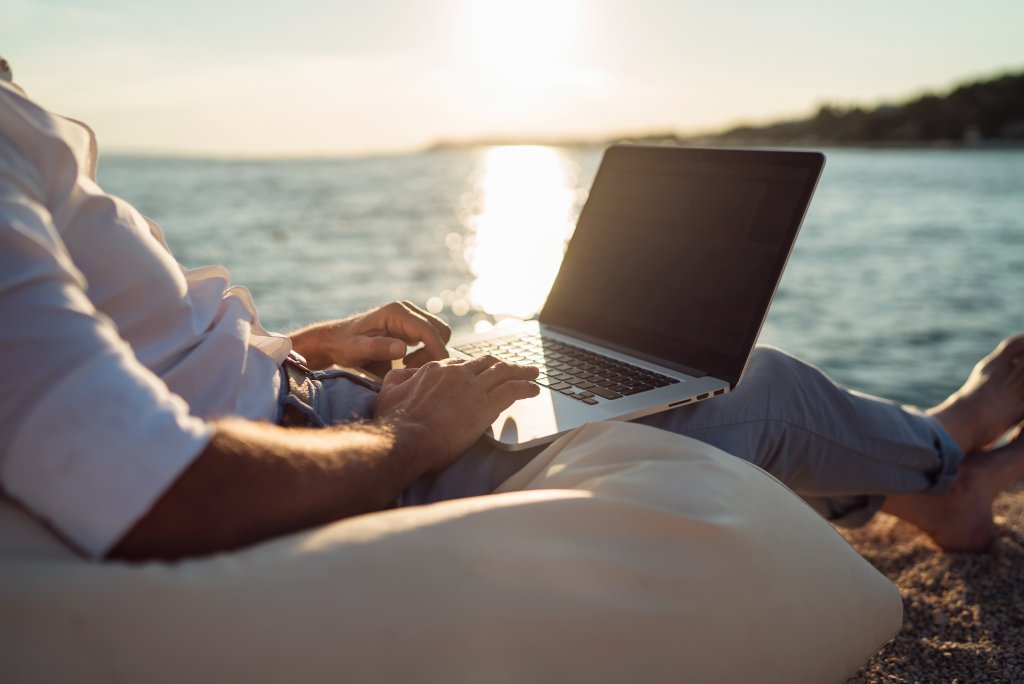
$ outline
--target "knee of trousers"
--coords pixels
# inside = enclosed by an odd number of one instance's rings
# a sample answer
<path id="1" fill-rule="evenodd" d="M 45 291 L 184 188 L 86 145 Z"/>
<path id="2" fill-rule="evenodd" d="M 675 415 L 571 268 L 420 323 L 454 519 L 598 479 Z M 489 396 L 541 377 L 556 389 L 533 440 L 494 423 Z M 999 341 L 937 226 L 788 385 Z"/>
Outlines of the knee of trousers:
<path id="1" fill-rule="evenodd" d="M 782 350 L 776 347 L 768 345 L 757 345 L 751 353 L 747 368 L 748 373 L 757 373 L 771 375 L 791 374 L 796 369 L 806 366 L 806 364 Z"/>
<path id="2" fill-rule="evenodd" d="M 745 403 L 759 406 L 767 419 L 783 419 L 790 422 L 801 422 L 808 412 L 813 413 L 820 409 L 818 405 L 823 397 L 827 397 L 835 386 L 834 382 L 819 369 L 777 348 L 769 346 L 758 346 L 753 351 L 742 381 L 736 394 L 742 396 Z"/>
<path id="3" fill-rule="evenodd" d="M 762 393 L 775 399 L 779 399 L 779 393 L 795 390 L 801 381 L 805 380 L 810 375 L 820 375 L 820 371 L 777 348 L 765 345 L 755 347 L 751 354 L 740 388 L 749 394 Z"/>

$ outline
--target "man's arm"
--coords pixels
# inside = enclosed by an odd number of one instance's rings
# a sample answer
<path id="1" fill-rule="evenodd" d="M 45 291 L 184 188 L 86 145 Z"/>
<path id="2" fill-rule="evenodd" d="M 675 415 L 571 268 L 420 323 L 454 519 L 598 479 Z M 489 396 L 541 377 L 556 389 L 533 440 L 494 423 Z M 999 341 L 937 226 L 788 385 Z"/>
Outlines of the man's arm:
<path id="1" fill-rule="evenodd" d="M 110 552 L 111 557 L 128 559 L 169 558 L 208 553 L 233 548 L 341 518 L 384 508 L 430 464 L 426 459 L 417 459 L 413 450 L 399 438 L 394 427 L 383 424 L 355 425 L 324 429 L 288 429 L 269 424 L 235 420 L 218 423 L 212 441 L 149 511 Z"/>
<path id="2" fill-rule="evenodd" d="M 445 468 L 476 440 L 497 415 L 516 400 L 536 395 L 536 369 L 506 364 L 489 356 L 467 361 L 428 362 L 421 369 L 392 371 L 386 378 L 376 405 L 376 422 L 316 430 L 287 428 L 238 420 L 219 423 L 209 445 L 109 554 L 117 558 L 173 558 L 230 549 L 349 516 L 384 509 L 420 475 Z"/>

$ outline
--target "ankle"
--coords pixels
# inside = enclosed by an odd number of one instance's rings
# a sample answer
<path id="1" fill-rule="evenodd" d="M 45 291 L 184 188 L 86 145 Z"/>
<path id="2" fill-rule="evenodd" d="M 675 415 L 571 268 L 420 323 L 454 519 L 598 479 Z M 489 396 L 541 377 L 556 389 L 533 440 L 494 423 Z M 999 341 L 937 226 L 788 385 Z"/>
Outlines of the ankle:
<path id="1" fill-rule="evenodd" d="M 940 404 L 925 411 L 926 414 L 938 421 L 964 454 L 975 451 L 978 447 L 975 428 L 966 411 L 962 409 L 959 397 L 955 393 Z"/>

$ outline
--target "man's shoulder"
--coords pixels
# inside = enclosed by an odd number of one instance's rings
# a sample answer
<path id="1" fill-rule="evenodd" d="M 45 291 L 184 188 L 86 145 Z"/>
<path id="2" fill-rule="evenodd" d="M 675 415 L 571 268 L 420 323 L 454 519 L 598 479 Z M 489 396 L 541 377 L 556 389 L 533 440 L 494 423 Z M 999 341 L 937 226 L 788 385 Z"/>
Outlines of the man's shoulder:
<path id="1" fill-rule="evenodd" d="M 87 127 L 49 112 L 11 83 L 0 80 L 0 197 L 16 194 L 46 205 L 51 211 L 57 209 L 57 205 L 69 196 L 80 175 L 91 176 L 95 152 L 95 145 L 91 132 Z"/>

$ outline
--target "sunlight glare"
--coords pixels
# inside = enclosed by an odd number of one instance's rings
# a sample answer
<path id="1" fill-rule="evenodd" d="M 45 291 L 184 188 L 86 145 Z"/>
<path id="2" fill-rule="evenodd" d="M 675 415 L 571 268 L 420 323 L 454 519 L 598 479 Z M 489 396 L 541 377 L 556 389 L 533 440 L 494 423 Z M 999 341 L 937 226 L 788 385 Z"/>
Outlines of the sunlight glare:
<path id="1" fill-rule="evenodd" d="M 472 247 L 467 256 L 475 278 L 468 293 L 475 307 L 494 316 L 507 315 L 522 318 L 534 316 L 541 308 L 559 267 L 566 243 L 572 232 L 576 195 L 575 180 L 569 172 L 567 160 L 555 149 L 537 146 L 511 146 L 493 148 L 487 152 L 477 190 L 482 196 L 482 211 L 469 220 L 469 227 L 476 230 Z"/>
<path id="2" fill-rule="evenodd" d="M 514 3 L 503 0 L 475 0 L 470 7 L 480 64 L 493 78 L 506 84 L 529 85 L 547 81 L 551 69 L 556 69 L 567 60 L 581 18 L 577 0 L 518 0 Z"/>

